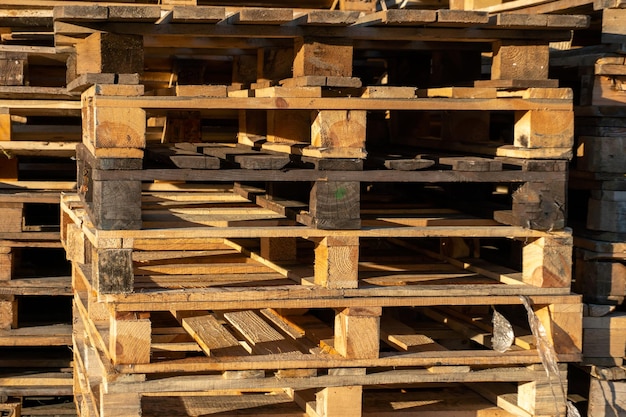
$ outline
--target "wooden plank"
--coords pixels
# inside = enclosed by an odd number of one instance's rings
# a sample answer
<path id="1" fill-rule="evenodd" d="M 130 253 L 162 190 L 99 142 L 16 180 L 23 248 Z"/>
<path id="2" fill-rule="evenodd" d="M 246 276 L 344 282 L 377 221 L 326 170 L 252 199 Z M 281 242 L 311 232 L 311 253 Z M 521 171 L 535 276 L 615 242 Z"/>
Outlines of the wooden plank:
<path id="1" fill-rule="evenodd" d="M 444 158 L 439 158 L 438 163 L 444 166 L 451 166 L 453 170 L 462 171 L 481 171 L 479 172 L 500 171 L 502 168 L 502 162 L 497 160 L 485 158 L 473 157 L 446 157 Z"/>
<path id="2" fill-rule="evenodd" d="M 131 97 L 95 96 L 93 105 L 98 107 L 160 109 L 197 110 L 233 109 L 282 110 L 292 109 L 307 110 L 314 108 L 320 110 L 434 110 L 499 110 L 503 111 L 526 110 L 537 110 L 568 111 L 572 110 L 571 100 L 555 98 L 536 98 L 529 99 L 517 98 L 495 99 L 479 99 L 470 101 L 463 99 L 427 98 L 407 99 L 380 99 L 374 100 L 352 97 L 348 98 L 342 97 L 304 98 L 300 97 L 275 99 L 271 98 L 241 97 L 215 98 L 202 97 L 195 100 L 190 100 L 184 97 L 163 97 L 153 96 Z M 13 108 L 17 109 L 35 105 L 39 106 L 42 102 L 7 102 L 0 99 L 0 107 Z"/>
<path id="3" fill-rule="evenodd" d="M 297 16 L 298 12 L 295 12 L 296 17 L 294 20 L 294 24 L 301 25 L 306 25 L 321 26 L 332 25 L 334 26 L 343 25 L 347 26 L 355 23 L 359 17 L 359 13 L 354 11 L 332 10 L 312 10 L 305 13 L 301 16 Z"/>
<path id="4" fill-rule="evenodd" d="M 55 325 L 36 326 L 4 330 L 0 330 L 0 346 L 10 347 L 43 346 L 69 346 L 72 344 L 71 339 L 71 324 L 53 324 Z"/>
<path id="5" fill-rule="evenodd" d="M 191 7 L 185 6 L 174 6 L 172 9 L 172 14 L 171 21 L 175 23 L 217 23 L 225 19 L 226 15 L 225 7 L 205 6 L 195 6 Z"/>
<path id="6" fill-rule="evenodd" d="M 276 25 L 280 25 L 292 21 L 294 17 L 293 10 L 284 8 L 243 8 L 231 16 L 227 19 L 229 24 L 253 24 Z"/>
<path id="7" fill-rule="evenodd" d="M 254 353 L 259 354 L 282 354 L 292 352 L 299 352 L 292 342 L 288 340 L 268 323 L 261 318 L 256 312 L 248 310 L 246 311 L 230 312 L 224 313 L 224 318 L 242 334 L 250 344 Z"/>
<path id="8" fill-rule="evenodd" d="M 437 11 L 437 22 L 439 23 L 469 25 L 477 25 L 489 23 L 489 17 L 488 13 L 480 11 L 454 10 L 446 9 L 441 9 Z"/>
<path id="9" fill-rule="evenodd" d="M 623 410 L 626 410 L 626 403 L 624 399 L 626 398 L 626 381 L 607 381 L 591 377 L 589 392 L 589 400 L 588 411 L 589 415 L 600 417 L 608 417 L 623 414 Z"/>
<path id="10" fill-rule="evenodd" d="M 408 9 L 404 10 L 394 9 L 389 9 L 387 10 L 383 10 L 372 13 L 362 14 L 356 22 L 357 25 L 374 26 L 384 25 L 389 26 L 409 26 L 435 22 L 437 19 L 437 10 L 424 10 Z"/>
<path id="11" fill-rule="evenodd" d="M 426 335 L 422 334 L 417 330 L 397 320 L 387 317 L 383 317 L 381 321 L 381 339 L 386 343 L 401 351 L 412 352 L 437 351 L 445 351 L 447 349 Z"/>
<path id="12" fill-rule="evenodd" d="M 112 21 L 119 21 L 127 23 L 136 22 L 144 22 L 149 23 L 156 22 L 161 16 L 161 9 L 159 6 L 141 5 L 108 5 L 108 16 L 107 20 Z"/>
<path id="13" fill-rule="evenodd" d="M 493 88 L 465 87 L 440 87 L 438 88 L 418 89 L 418 97 L 435 97 L 458 98 L 497 98 L 497 89 Z"/>
<path id="14" fill-rule="evenodd" d="M 173 147 L 169 148 L 163 148 L 151 147 L 146 150 L 146 158 L 156 159 L 158 161 L 169 161 L 179 168 L 188 169 L 220 169 L 220 164 L 219 159 L 201 154 L 196 152 L 186 150 Z"/>
<path id="15" fill-rule="evenodd" d="M 290 161 L 289 155 L 283 154 L 271 154 L 250 149 L 249 147 L 239 146 L 207 145 L 202 147 L 204 154 L 219 158 L 230 162 L 234 162 L 244 169 L 272 170 L 281 169 L 285 167 Z"/>
<path id="16" fill-rule="evenodd" d="M 194 339 L 208 356 L 241 356 L 249 354 L 234 336 L 211 314 L 206 315 L 183 318 L 181 323 L 185 329 Z"/>

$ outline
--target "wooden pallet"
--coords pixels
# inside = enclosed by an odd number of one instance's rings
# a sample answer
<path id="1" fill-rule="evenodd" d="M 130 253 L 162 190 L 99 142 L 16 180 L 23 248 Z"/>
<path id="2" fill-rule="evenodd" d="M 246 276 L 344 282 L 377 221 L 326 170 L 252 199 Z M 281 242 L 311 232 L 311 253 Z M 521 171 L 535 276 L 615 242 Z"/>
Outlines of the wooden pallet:
<path id="1" fill-rule="evenodd" d="M 380 324 L 380 334 L 392 349 L 373 358 L 369 344 L 365 339 L 372 317 L 359 315 L 370 309 L 351 309 L 350 326 L 358 326 L 358 342 L 342 354 L 344 340 L 337 335 L 332 339 L 332 330 L 312 315 L 296 311 L 294 316 L 280 314 L 272 310 L 255 311 L 241 310 L 224 312 L 221 320 L 212 314 L 197 315 L 181 311 L 174 314 L 180 318 L 185 331 L 176 331 L 171 328 L 153 329 L 148 355 L 151 363 L 143 363 L 137 356 L 128 359 L 132 364 L 113 364 L 124 355 L 139 355 L 140 326 L 153 320 L 165 324 L 156 313 L 137 321 L 116 324 L 116 330 L 108 329 L 105 321 L 95 321 L 94 312 L 84 303 L 79 290 L 76 305 L 86 340 L 75 339 L 75 363 L 80 364 L 75 375 L 77 379 L 75 390 L 83 415 L 94 415 L 96 409 L 105 410 L 123 405 L 127 414 L 136 413 L 152 401 L 169 396 L 192 396 L 209 401 L 201 395 L 218 395 L 213 405 L 218 408 L 225 394 L 233 409 L 248 408 L 277 400 L 302 402 L 300 390 L 316 391 L 317 402 L 306 406 L 321 415 L 361 415 L 362 385 L 404 385 L 463 382 L 513 382 L 521 401 L 510 395 L 509 384 L 476 388 L 508 410 L 525 409 L 533 415 L 553 412 L 560 402 L 546 392 L 548 387 L 544 368 L 531 364 L 533 355 L 518 346 L 510 353 L 493 355 L 494 351 L 451 350 L 465 345 L 447 330 L 432 322 L 424 331 L 433 337 L 414 333 L 415 329 L 383 314 Z M 132 326 L 133 349 L 118 339 L 115 352 L 104 342 L 125 325 Z M 85 380 L 95 376 L 108 387 L 106 395 L 93 395 L 99 389 Z M 292 397 L 269 397 L 265 402 L 258 399 L 258 394 L 276 395 L 286 390 Z M 196 356 L 199 350 L 211 351 L 209 358 Z M 468 335 L 475 341 L 485 340 L 478 334 Z M 511 367 L 518 359 L 525 365 Z M 245 341 L 238 342 L 234 335 L 243 336 Z M 257 394 L 239 397 L 242 392 Z M 344 338 L 351 339 L 347 328 Z M 522 336 L 518 343 L 525 345 Z M 437 312 L 429 311 L 435 318 Z"/>
<path id="2" fill-rule="evenodd" d="M 201 95 L 179 96 L 146 96 L 136 89 L 123 89 L 117 84 L 89 90 L 83 94 L 89 97 L 85 111 L 91 114 L 102 106 L 98 120 L 86 120 L 83 142 L 96 157 L 125 158 L 141 158 L 146 144 L 146 112 L 155 113 L 173 111 L 190 115 L 182 120 L 191 124 L 200 122 L 201 111 L 207 113 L 205 117 L 210 121 L 210 111 L 238 110 L 246 120 L 240 118 L 239 139 L 243 144 L 260 146 L 264 150 L 314 157 L 335 158 L 364 158 L 366 148 L 387 141 L 385 134 L 377 136 L 372 131 L 369 140 L 366 131 L 375 121 L 367 122 L 366 113 L 391 111 L 396 114 L 399 132 L 392 138 L 396 144 L 440 148 L 460 152 L 469 152 L 517 158 L 570 159 L 573 142 L 573 116 L 570 91 L 566 89 L 534 88 L 512 93 L 499 94 L 495 88 L 443 89 L 429 89 L 424 91 L 425 97 L 398 97 L 395 87 L 378 87 L 377 98 L 368 98 L 358 91 L 345 92 L 343 96 L 325 97 L 319 93 L 319 87 L 313 87 L 311 92 L 303 96 L 302 88 L 280 87 L 250 91 L 234 92 L 228 97 L 206 97 Z M 510 115 L 500 127 L 506 136 L 502 140 L 491 143 L 489 114 L 501 111 Z M 123 141 L 110 137 L 114 133 L 106 126 L 112 122 L 117 132 L 126 132 Z M 252 126 L 245 113 L 253 111 L 259 126 Z M 444 123 L 448 130 L 434 133 L 440 123 Z M 123 112 L 126 121 L 121 123 L 116 111 Z M 186 141 L 194 141 L 194 137 L 185 131 Z M 469 133 L 462 127 L 469 124 L 474 131 Z M 116 121 L 106 122 L 107 116 Z M 196 134 L 195 141 L 202 138 Z M 474 95 L 481 97 L 470 100 Z"/>
<path id="3" fill-rule="evenodd" d="M 568 231 L 554 232 L 542 232 L 524 228 L 500 225 L 492 220 L 477 219 L 452 210 L 424 207 L 399 209 L 392 213 L 374 209 L 364 217 L 364 227 L 357 230 L 330 231 L 306 227 L 270 210 L 261 207 L 238 195 L 219 187 L 215 191 L 206 193 L 167 193 L 146 195 L 144 210 L 145 228 L 140 230 L 108 231 L 93 227 L 86 211 L 77 196 L 63 196 L 62 240 L 71 260 L 93 265 L 97 270 L 98 261 L 89 255 L 92 247 L 99 256 L 112 256 L 120 261 L 125 258 L 128 269 L 117 271 L 117 283 L 102 284 L 101 290 L 110 285 L 126 292 L 133 289 L 132 251 L 145 249 L 170 250 L 169 244 L 177 240 L 190 242 L 185 248 L 213 249 L 211 240 L 204 244 L 201 239 L 213 239 L 221 244 L 224 239 L 253 238 L 261 241 L 261 260 L 273 261 L 273 252 L 280 254 L 272 245 L 287 247 L 294 255 L 296 240 L 301 238 L 314 243 L 316 263 L 337 256 L 341 251 L 351 255 L 345 261 L 353 272 L 351 280 L 354 286 L 358 284 L 357 269 L 359 240 L 397 238 L 429 238 L 433 239 L 450 238 L 444 251 L 454 263 L 454 257 L 470 257 L 473 252 L 463 238 L 500 238 L 502 242 L 513 237 L 523 241 L 523 265 L 520 263 L 521 282 L 540 288 L 552 288 L 556 291 L 569 291 L 571 273 L 568 259 L 571 252 L 571 236 Z M 520 283 L 520 279 L 512 276 L 506 278 L 491 274 L 504 282 Z M 315 277 L 317 283 L 327 280 Z"/>
<path id="4" fill-rule="evenodd" d="M 565 182 L 567 174 L 565 161 L 549 161 L 508 158 L 487 158 L 468 156 L 449 156 L 445 154 L 417 154 L 406 149 L 404 157 L 401 153 L 377 154 L 363 161 L 290 157 L 284 154 L 233 144 L 180 145 L 173 148 L 148 148 L 146 158 L 98 158 L 81 145 L 78 149 L 78 163 L 81 174 L 78 179 L 79 192 L 94 223 L 101 229 L 134 229 L 142 227 L 140 208 L 141 181 L 176 181 L 209 182 L 268 181 L 268 191 L 265 198 L 259 190 L 240 190 L 262 206 L 290 216 L 302 224 L 322 229 L 359 229 L 362 223 L 359 205 L 382 197 L 387 202 L 389 197 L 376 195 L 390 191 L 381 184 L 397 182 L 397 202 L 406 204 L 418 200 L 417 194 L 422 193 L 420 200 L 431 198 L 425 184 L 441 183 L 440 190 L 448 190 L 448 204 L 475 210 L 474 214 L 494 219 L 501 223 L 543 230 L 561 230 L 565 224 Z M 498 185 L 503 187 L 493 195 Z"/>

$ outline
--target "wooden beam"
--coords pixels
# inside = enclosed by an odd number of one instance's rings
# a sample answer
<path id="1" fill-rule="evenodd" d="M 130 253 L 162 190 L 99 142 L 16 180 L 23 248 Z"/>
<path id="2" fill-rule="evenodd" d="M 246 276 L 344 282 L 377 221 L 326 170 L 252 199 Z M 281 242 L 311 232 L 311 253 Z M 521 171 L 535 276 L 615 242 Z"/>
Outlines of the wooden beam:
<path id="1" fill-rule="evenodd" d="M 151 322 L 149 318 L 149 313 L 116 313 L 111 315 L 110 320 L 109 343 L 109 349 L 112 360 L 116 364 L 129 364 L 150 363 L 151 326 Z"/>
<path id="2" fill-rule="evenodd" d="M 134 276 L 133 272 L 132 249 L 95 249 L 94 272 L 94 286 L 97 290 L 98 294 L 121 293 L 128 293 L 133 291 Z"/>
<path id="3" fill-rule="evenodd" d="M 533 110 L 529 111 L 519 111 L 515 113 L 514 140 L 514 145 L 523 148 L 570 148 L 574 146 L 574 115 L 573 111 L 552 111 L 545 109 L 542 111 Z"/>
<path id="4" fill-rule="evenodd" d="M 293 62 L 293 77 L 310 76 L 310 75 L 319 76 L 351 77 L 353 65 L 352 60 L 353 50 L 352 41 L 348 38 L 329 38 L 297 37 L 294 42 L 295 58 Z"/>
<path id="5" fill-rule="evenodd" d="M 382 308 L 378 307 L 351 307 L 339 311 L 335 316 L 335 330 L 334 347 L 336 351 L 345 357 L 354 359 L 375 358 L 379 358 L 380 344 L 380 320 L 382 313 Z"/>
<path id="6" fill-rule="evenodd" d="M 545 288 L 570 287 L 572 275 L 572 259 L 573 241 L 571 237 L 556 238 L 548 237 L 541 237 L 543 238 L 534 239 L 525 244 L 523 248 L 523 265 L 522 278 L 523 282 L 535 286 Z"/>
<path id="7" fill-rule="evenodd" d="M 315 283 L 326 288 L 358 288 L 358 268 L 359 246 L 359 239 L 355 237 L 346 237 L 342 238 L 334 237 L 326 237 L 316 242 L 315 253 Z"/>

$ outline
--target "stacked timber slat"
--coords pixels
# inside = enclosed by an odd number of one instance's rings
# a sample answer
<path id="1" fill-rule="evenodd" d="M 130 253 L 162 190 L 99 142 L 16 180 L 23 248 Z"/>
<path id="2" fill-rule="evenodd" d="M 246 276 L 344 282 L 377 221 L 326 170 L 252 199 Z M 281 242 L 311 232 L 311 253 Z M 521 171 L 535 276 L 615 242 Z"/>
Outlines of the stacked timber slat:
<path id="1" fill-rule="evenodd" d="M 77 192 L 61 196 L 61 238 L 71 263 L 74 295 L 74 391 L 80 416 L 220 415 L 369 416 L 396 408 L 392 415 L 566 415 L 567 363 L 581 360 L 581 297 L 570 293 L 572 234 L 565 228 L 567 161 L 572 155 L 574 120 L 571 91 L 548 77 L 548 42 L 569 39 L 570 30 L 587 26 L 587 17 L 571 16 L 529 19 L 476 12 L 418 9 L 357 13 L 348 11 L 151 5 L 71 5 L 54 7 L 55 45 L 74 49 L 68 63 L 68 91 L 81 94 L 82 142 L 77 148 Z M 483 55 L 492 57 L 488 71 L 483 71 Z"/>
<path id="2" fill-rule="evenodd" d="M 75 163 L 72 159 L 76 145 L 80 140 L 80 97 L 68 95 L 65 89 L 67 49 L 54 47 L 51 11 L 9 10 L 1 8 L 2 42 L 0 46 L 0 197 L 0 408 L 2 415 L 77 415 L 73 406 L 72 357 L 71 269 L 60 241 L 60 196 L 62 192 L 75 190 Z"/>
<path id="3" fill-rule="evenodd" d="M 623 396 L 626 385 L 624 374 L 626 351 L 626 317 L 624 312 L 626 289 L 626 90 L 626 65 L 623 53 L 626 40 L 626 10 L 617 2 L 606 2 L 596 11 L 598 23 L 595 27 L 595 38 L 602 42 L 554 54 L 553 65 L 563 79 L 575 88 L 576 102 L 576 152 L 570 177 L 570 218 L 574 233 L 574 290 L 583 295 L 586 304 L 583 322 L 583 364 L 588 375 L 588 416 L 626 415 Z"/>

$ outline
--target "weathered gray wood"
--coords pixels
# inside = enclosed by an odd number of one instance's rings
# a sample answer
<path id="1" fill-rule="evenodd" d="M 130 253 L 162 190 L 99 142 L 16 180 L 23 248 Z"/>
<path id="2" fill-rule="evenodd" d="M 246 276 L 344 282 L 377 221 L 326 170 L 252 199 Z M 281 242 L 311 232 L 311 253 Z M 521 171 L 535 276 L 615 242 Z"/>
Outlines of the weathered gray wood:
<path id="1" fill-rule="evenodd" d="M 242 146 L 233 147 L 227 146 L 214 146 L 208 145 L 202 147 L 204 154 L 213 156 L 238 165 L 244 169 L 273 170 L 282 169 L 290 162 L 290 158 L 288 154 L 269 154 L 265 152 L 261 152 Z"/>
<path id="2" fill-rule="evenodd" d="M 98 293 L 105 294 L 128 293 L 133 291 L 134 279 L 132 257 L 132 249 L 99 249 L 96 253 L 96 258 L 94 264 L 94 282 Z"/>
<path id="3" fill-rule="evenodd" d="M 313 218 L 313 225 L 321 229 L 347 229 L 360 228 L 360 183 L 356 182 L 334 181 L 317 181 L 312 188 L 310 196 L 310 213 Z"/>
<path id="4" fill-rule="evenodd" d="M 140 229 L 142 224 L 141 209 L 141 182 L 133 180 L 116 180 L 102 181 L 94 180 L 92 184 L 93 190 L 93 198 L 90 209 L 91 209 L 93 216 L 92 220 L 97 227 L 107 230 L 118 229 Z"/>
<path id="5" fill-rule="evenodd" d="M 0 85 L 9 86 L 18 86 L 25 85 L 27 76 L 28 64 L 27 54 L 23 53 L 0 52 Z"/>
<path id="6" fill-rule="evenodd" d="M 157 147 L 153 148 L 148 148 L 146 151 L 147 156 L 156 161 L 173 163 L 176 167 L 184 169 L 204 169 L 215 170 L 220 168 L 220 162 L 218 158 L 205 155 L 195 152 L 182 149 L 172 148 L 166 148 Z"/>

